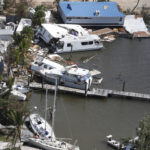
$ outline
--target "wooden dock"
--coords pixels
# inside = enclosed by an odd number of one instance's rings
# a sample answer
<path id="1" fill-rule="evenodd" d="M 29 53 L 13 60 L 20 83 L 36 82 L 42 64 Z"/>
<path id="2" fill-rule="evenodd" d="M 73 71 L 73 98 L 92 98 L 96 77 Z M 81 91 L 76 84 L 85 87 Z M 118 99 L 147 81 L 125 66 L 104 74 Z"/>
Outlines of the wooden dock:
<path id="1" fill-rule="evenodd" d="M 80 95 L 84 95 L 92 97 L 103 97 L 105 98 L 114 96 L 112 97 L 118 97 L 129 98 L 145 100 L 150 100 L 150 94 L 146 94 L 131 92 L 122 91 L 112 90 L 96 88 L 94 88 L 86 93 L 85 92 L 84 90 L 83 90 L 72 88 L 62 86 L 58 86 L 58 88 L 57 88 L 59 92 L 68 93 L 76 94 Z M 46 88 L 46 86 L 49 90 L 54 91 L 55 89 L 55 85 L 45 84 L 44 83 L 42 88 L 42 84 L 34 82 L 33 82 L 31 83 L 30 83 L 29 87 L 33 89 L 41 89 L 45 90 Z"/>

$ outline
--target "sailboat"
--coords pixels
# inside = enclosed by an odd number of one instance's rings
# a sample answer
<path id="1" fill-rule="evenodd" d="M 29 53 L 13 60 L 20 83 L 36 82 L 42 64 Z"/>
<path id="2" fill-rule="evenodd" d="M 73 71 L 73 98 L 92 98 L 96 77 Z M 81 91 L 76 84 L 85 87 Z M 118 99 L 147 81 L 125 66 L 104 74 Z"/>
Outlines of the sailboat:
<path id="1" fill-rule="evenodd" d="M 77 147 L 76 144 L 76 143 L 73 145 L 64 141 L 57 140 L 57 138 L 53 138 L 53 136 L 50 138 L 44 138 L 46 139 L 38 138 L 30 138 L 29 137 L 28 142 L 31 144 L 40 148 L 47 150 L 80 150 L 78 145 Z M 56 100 L 57 84 L 57 78 L 55 78 L 55 88 L 54 101 L 53 105 L 52 120 L 52 131 L 54 131 L 54 124 L 55 118 L 56 104 Z"/>
<path id="2" fill-rule="evenodd" d="M 46 95 L 45 110 L 45 119 L 38 114 L 36 114 L 34 113 L 29 116 L 30 122 L 30 124 L 35 134 L 39 136 L 41 138 L 45 139 L 45 138 L 49 139 L 51 138 L 55 139 L 55 135 L 51 126 L 46 120 L 47 118 L 47 109 L 48 111 L 47 106 L 47 87 L 46 89 Z"/>

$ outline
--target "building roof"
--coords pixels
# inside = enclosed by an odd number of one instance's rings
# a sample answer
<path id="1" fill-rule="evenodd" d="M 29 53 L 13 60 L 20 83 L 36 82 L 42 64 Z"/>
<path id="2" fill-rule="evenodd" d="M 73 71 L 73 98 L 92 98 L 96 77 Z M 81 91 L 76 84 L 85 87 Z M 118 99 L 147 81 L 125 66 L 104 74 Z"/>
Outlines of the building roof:
<path id="1" fill-rule="evenodd" d="M 118 10 L 117 3 L 115 2 L 74 2 L 64 1 L 60 1 L 59 4 L 60 7 L 63 11 L 65 15 L 65 16 L 70 17 L 124 17 L 125 15 Z"/>

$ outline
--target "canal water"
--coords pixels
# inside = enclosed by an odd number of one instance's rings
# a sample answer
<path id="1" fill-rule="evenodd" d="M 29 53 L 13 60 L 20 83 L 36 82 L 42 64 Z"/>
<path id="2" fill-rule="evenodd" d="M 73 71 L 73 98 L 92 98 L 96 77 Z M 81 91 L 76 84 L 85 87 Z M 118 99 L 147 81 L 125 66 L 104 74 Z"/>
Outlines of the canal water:
<path id="1" fill-rule="evenodd" d="M 145 115 L 150 114 L 150 102 L 137 100 L 136 99 L 108 98 L 109 99 L 86 97 L 77 95 L 67 94 L 61 94 L 57 93 L 57 98 L 55 118 L 55 133 L 57 137 L 72 138 L 72 144 L 77 138 L 77 143 L 80 147 L 81 150 L 112 150 L 106 143 L 106 135 L 112 134 L 115 138 L 119 140 L 124 137 L 135 137 L 135 130 L 139 122 Z M 104 43 L 104 48 L 98 51 L 84 52 L 69 54 L 65 54 L 61 56 L 68 58 L 74 61 L 80 66 L 89 69 L 97 69 L 102 72 L 101 76 L 104 78 L 103 83 L 97 87 L 105 88 L 110 89 L 122 90 L 123 82 L 125 82 L 125 91 L 129 91 L 145 93 L 150 93 L 150 40 L 148 39 L 136 40 L 138 39 L 133 40 L 121 38 L 117 38 L 117 40 L 111 43 Z M 45 92 L 38 91 L 34 91 L 29 101 L 31 110 L 36 105 L 40 114 L 44 116 L 45 98 Z M 54 94 L 49 92 L 48 97 L 48 104 L 52 106 Z M 50 121 L 50 114 L 48 118 Z"/>

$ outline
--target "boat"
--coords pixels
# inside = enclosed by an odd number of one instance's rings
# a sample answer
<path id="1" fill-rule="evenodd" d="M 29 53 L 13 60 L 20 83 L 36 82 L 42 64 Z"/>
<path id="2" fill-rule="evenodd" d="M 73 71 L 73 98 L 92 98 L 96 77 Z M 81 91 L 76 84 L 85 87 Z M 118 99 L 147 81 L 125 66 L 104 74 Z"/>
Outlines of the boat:
<path id="1" fill-rule="evenodd" d="M 32 114 L 29 116 L 30 124 L 35 134 L 38 134 L 39 137 L 44 138 L 51 138 L 55 139 L 55 136 L 51 126 L 50 125 L 47 121 L 38 114 Z"/>
<path id="2" fill-rule="evenodd" d="M 118 141 L 117 141 L 113 139 L 112 140 L 112 135 L 105 136 L 107 137 L 107 144 L 118 150 L 126 149 L 125 148 L 125 146 Z"/>
<path id="3" fill-rule="evenodd" d="M 79 146 L 76 146 L 76 141 L 73 146 L 72 144 L 62 141 L 61 141 L 56 138 L 53 137 L 53 136 L 48 139 L 34 138 L 30 138 L 29 137 L 28 142 L 31 144 L 40 148 L 48 150 L 79 150 Z M 54 128 L 55 115 L 56 107 L 56 101 L 57 85 L 57 80 L 58 80 L 55 76 L 55 89 L 54 100 L 53 104 L 52 119 L 52 132 Z"/>
<path id="4" fill-rule="evenodd" d="M 0 98 L 7 94 L 9 92 L 9 88 L 7 87 L 6 82 L 0 82 Z"/>
<path id="5" fill-rule="evenodd" d="M 24 94 L 28 93 L 30 90 L 30 89 L 20 84 L 14 84 L 12 87 L 12 89 L 20 92 Z"/>
<path id="6" fill-rule="evenodd" d="M 48 90 L 46 87 L 46 92 L 45 107 L 45 119 L 38 114 L 35 113 L 31 114 L 30 113 L 29 119 L 30 125 L 32 129 L 36 136 L 37 136 L 43 139 L 48 139 L 53 138 L 55 141 L 55 135 L 51 126 L 46 120 L 47 120 L 47 109 L 48 111 L 47 104 L 47 98 Z"/>
<path id="7" fill-rule="evenodd" d="M 37 147 L 42 149 L 49 150 L 79 150 L 79 147 L 66 142 L 57 140 L 49 139 L 43 139 L 29 138 L 28 142 Z"/>
<path id="8" fill-rule="evenodd" d="M 63 66 L 63 65 L 50 60 L 47 58 L 42 59 L 44 60 L 35 60 L 31 65 L 31 70 L 36 73 L 38 74 L 48 81 L 48 82 L 52 83 L 56 82 L 55 81 L 53 77 L 55 77 L 59 78 L 59 83 L 57 84 L 61 85 L 74 88 L 85 90 L 88 91 L 86 90 L 90 89 L 92 83 L 92 79 L 93 79 L 91 74 L 89 70 L 87 69 L 81 68 L 76 65 Z"/>
<path id="9" fill-rule="evenodd" d="M 10 93 L 10 97 L 18 100 L 25 101 L 27 97 L 26 96 L 26 95 L 16 90 L 12 90 Z"/>
<path id="10" fill-rule="evenodd" d="M 60 85 L 67 86 L 65 87 L 70 87 L 78 89 L 86 90 L 90 89 L 90 87 L 92 83 L 92 77 L 89 70 L 87 69 L 80 68 L 76 65 L 70 65 L 72 66 L 67 66 L 64 71 L 61 71 L 57 69 L 48 70 L 43 72 L 44 75 L 45 73 L 45 79 L 49 81 L 53 75 L 54 76 L 55 76 L 59 78 Z"/>
<path id="11" fill-rule="evenodd" d="M 101 49 L 103 46 L 102 41 L 101 43 L 100 37 L 94 34 L 90 34 L 84 29 L 79 25 L 65 24 L 42 24 L 38 31 L 36 33 L 36 37 L 40 38 L 47 44 L 51 46 L 50 50 L 51 49 L 54 53 L 60 53 L 73 52 L 82 51 L 97 50 Z"/>

